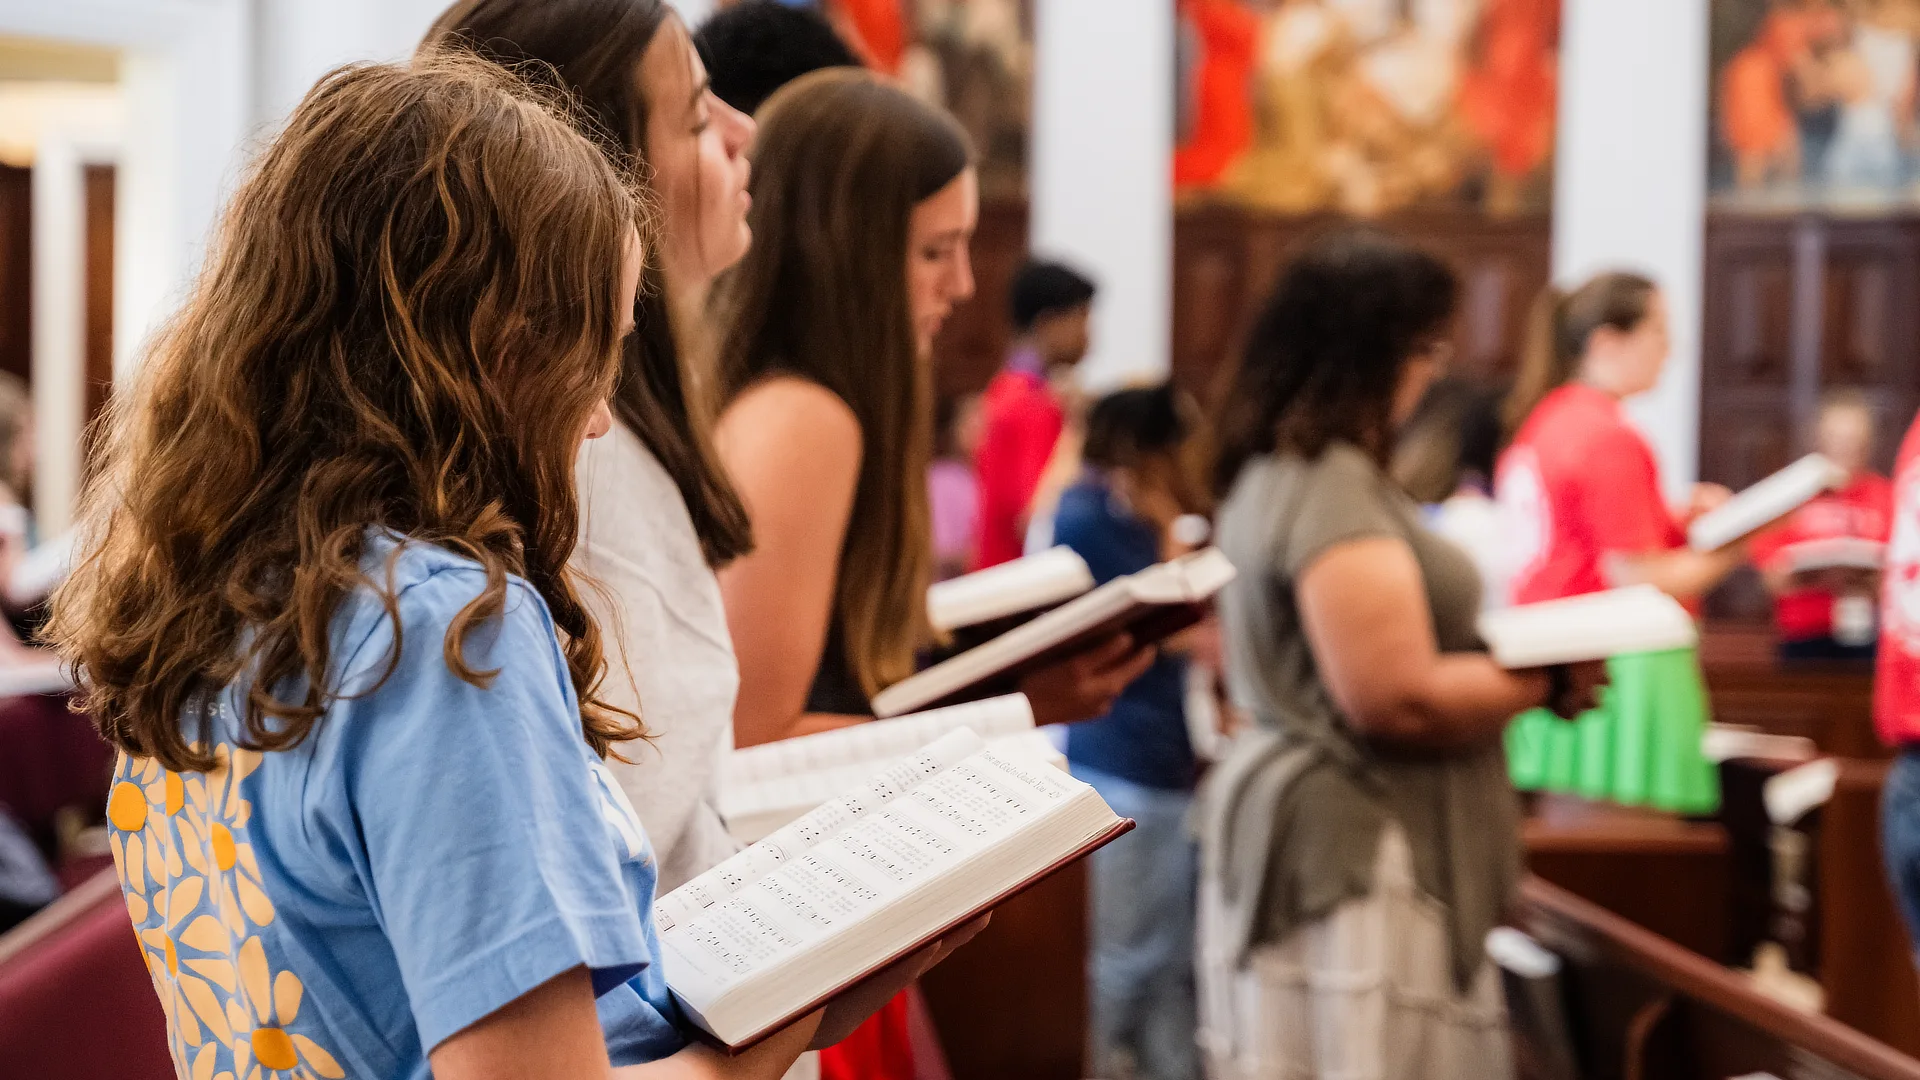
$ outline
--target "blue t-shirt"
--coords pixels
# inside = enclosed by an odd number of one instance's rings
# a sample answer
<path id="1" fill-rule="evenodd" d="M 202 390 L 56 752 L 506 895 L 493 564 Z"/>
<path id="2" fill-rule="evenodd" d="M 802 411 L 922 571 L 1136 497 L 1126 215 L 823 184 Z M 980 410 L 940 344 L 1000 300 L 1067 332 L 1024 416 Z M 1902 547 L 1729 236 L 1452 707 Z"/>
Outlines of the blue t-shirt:
<path id="1" fill-rule="evenodd" d="M 1161 789 L 1185 790 L 1194 787 L 1196 764 L 1187 733 L 1184 709 L 1185 660 L 1162 651 L 1151 666 L 1119 695 L 1107 716 L 1068 726 L 1066 755 L 1070 761 L 1141 785 Z M 1088 476 L 1062 492 L 1054 522 L 1054 542 L 1070 547 L 1084 559 L 1098 584 L 1145 569 L 1159 562 L 1159 536 L 1152 525 L 1132 514 L 1100 480 Z"/>
<path id="2" fill-rule="evenodd" d="M 431 1048 L 560 973 L 588 967 L 615 1063 L 638 1063 L 669 1055 L 686 1044 L 659 967 L 651 907 L 657 870 L 649 843 L 620 787 L 584 743 L 575 697 L 548 609 L 529 584 L 509 577 L 504 614 L 470 631 L 463 656 L 472 671 L 498 671 L 483 690 L 448 669 L 442 651 L 449 622 L 485 588 L 482 568 L 439 547 L 407 542 L 385 569 L 396 540 L 372 533 L 365 565 L 375 581 L 390 580 L 398 608 L 398 628 L 371 591 L 358 590 L 335 612 L 329 640 L 340 686 L 362 695 L 336 700 L 297 747 L 263 754 L 237 747 L 242 684 L 231 685 L 215 700 L 212 735 L 220 767 L 210 774 L 170 772 L 156 761 L 121 756 L 109 802 L 112 848 L 142 951 L 167 1015 L 172 1053 L 180 1076 L 425 1078 Z M 369 692 L 398 647 L 392 674 Z"/>

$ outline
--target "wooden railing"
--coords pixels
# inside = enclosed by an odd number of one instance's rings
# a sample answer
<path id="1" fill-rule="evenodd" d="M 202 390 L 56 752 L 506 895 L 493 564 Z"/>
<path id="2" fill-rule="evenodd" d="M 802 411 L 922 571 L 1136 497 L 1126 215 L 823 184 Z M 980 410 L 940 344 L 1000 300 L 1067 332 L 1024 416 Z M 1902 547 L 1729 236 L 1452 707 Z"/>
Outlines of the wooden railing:
<path id="1" fill-rule="evenodd" d="M 1547 882 L 1532 877 L 1522 887 L 1520 926 L 1564 960 L 1570 1018 L 1585 1080 L 1715 1080 L 1766 1072 L 1784 1080 L 1920 1080 L 1920 1062 L 1828 1017 L 1802 1012 L 1758 993 L 1743 976 Z"/>

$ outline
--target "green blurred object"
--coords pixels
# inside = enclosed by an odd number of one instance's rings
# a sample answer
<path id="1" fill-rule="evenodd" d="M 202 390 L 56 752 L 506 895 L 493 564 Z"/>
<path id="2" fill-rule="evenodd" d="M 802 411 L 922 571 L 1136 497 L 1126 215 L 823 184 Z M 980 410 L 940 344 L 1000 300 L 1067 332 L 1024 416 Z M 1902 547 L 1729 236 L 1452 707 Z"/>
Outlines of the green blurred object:
<path id="1" fill-rule="evenodd" d="M 1610 685 L 1602 690 L 1600 705 L 1570 723 L 1541 708 L 1516 716 L 1505 734 L 1510 773 L 1517 789 L 1549 791 L 1688 814 L 1705 814 L 1718 810 L 1720 796 L 1717 770 L 1704 757 L 1700 741 L 1711 716 L 1695 648 L 1622 655 L 1607 661 Z"/>

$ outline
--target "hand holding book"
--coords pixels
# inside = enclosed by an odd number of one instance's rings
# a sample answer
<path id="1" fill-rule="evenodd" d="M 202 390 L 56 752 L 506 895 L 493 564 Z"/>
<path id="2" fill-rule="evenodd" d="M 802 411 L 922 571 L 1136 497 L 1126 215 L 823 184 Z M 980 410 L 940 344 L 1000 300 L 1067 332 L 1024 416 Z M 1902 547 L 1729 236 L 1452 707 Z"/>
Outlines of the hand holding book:
<path id="1" fill-rule="evenodd" d="M 1083 782 L 1016 749 L 991 746 L 964 727 L 879 770 L 868 782 L 804 815 L 654 903 L 666 980 L 686 1016 L 716 1041 L 737 1053 L 825 1005 L 837 1023 L 965 938 L 993 906 L 1131 828 Z"/>
<path id="2" fill-rule="evenodd" d="M 1549 684 L 1542 705 L 1562 719 L 1571 721 L 1599 705 L 1599 690 L 1608 683 L 1608 671 L 1604 660 L 1588 660 L 1550 665 L 1544 669 Z"/>
<path id="3" fill-rule="evenodd" d="M 973 938 L 988 925 L 991 917 L 989 913 L 944 935 L 937 941 L 882 969 L 838 996 L 822 1010 L 822 1018 L 807 1049 L 820 1050 L 838 1044 L 894 997 Z"/>
<path id="4" fill-rule="evenodd" d="M 1036 725 L 1080 722 L 1106 714 L 1123 690 L 1148 669 L 1158 653 L 1154 645 L 1136 645 L 1131 635 L 1122 631 L 1086 651 L 1070 655 L 1026 675 L 1020 680 L 1019 689 L 1030 700 Z"/>

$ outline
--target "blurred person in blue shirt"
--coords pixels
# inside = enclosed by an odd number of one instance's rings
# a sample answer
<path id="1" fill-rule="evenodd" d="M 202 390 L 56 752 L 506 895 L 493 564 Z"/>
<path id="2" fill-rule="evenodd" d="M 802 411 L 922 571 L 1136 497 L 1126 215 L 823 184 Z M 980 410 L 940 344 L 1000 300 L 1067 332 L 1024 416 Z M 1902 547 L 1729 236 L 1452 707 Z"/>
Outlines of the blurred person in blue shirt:
<path id="1" fill-rule="evenodd" d="M 1091 944 L 1089 965 L 1095 1076 L 1133 1075 L 1151 1080 L 1186 1080 L 1198 1076 L 1193 956 L 1197 855 L 1185 825 L 1198 769 L 1188 734 L 1185 705 L 1188 659 L 1175 642 L 1164 648 L 1148 670 L 1122 692 L 1107 715 L 1068 727 L 1065 749 L 1073 774 L 1093 786 L 1116 811 L 1137 821 L 1135 831 L 1096 853 L 1091 860 Z M 1060 496 L 1053 539 L 1079 553 L 1100 583 L 1147 568 L 1179 552 L 1172 535 L 1176 519 L 1198 508 L 1186 463 L 1198 412 L 1169 385 L 1120 390 L 1096 402 L 1087 416 L 1082 475 Z"/>

